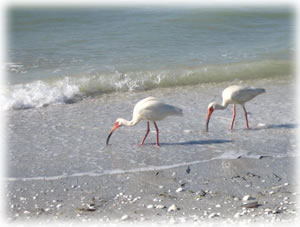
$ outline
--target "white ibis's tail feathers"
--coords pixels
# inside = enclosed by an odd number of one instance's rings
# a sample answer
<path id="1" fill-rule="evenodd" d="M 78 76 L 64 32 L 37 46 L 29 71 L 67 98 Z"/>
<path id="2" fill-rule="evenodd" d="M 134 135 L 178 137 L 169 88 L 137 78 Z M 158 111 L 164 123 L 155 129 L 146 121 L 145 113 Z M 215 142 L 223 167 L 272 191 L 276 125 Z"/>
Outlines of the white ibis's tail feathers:
<path id="1" fill-rule="evenodd" d="M 254 97 L 253 98 L 256 96 L 266 92 L 264 88 L 257 88 L 251 87 L 247 88 L 247 87 L 242 91 L 240 92 L 244 93 L 242 92 L 248 93 L 249 98 L 250 97 Z"/>
<path id="2" fill-rule="evenodd" d="M 264 88 L 258 88 L 248 87 L 247 89 L 247 87 L 243 89 L 239 92 L 242 98 L 240 99 L 245 99 L 242 101 L 248 101 L 257 96 L 261 94 L 266 92 Z"/>
<path id="3" fill-rule="evenodd" d="M 183 116 L 183 110 L 179 108 L 174 106 L 170 106 L 171 113 L 169 114 L 172 115 Z"/>
<path id="4" fill-rule="evenodd" d="M 255 88 L 255 89 L 257 93 L 257 95 L 261 94 L 266 92 L 267 91 L 263 88 Z"/>
<path id="5" fill-rule="evenodd" d="M 162 103 L 156 103 L 158 104 L 157 107 L 157 111 L 158 115 L 166 117 L 167 116 L 183 116 L 183 110 L 179 108 L 168 104 Z"/>

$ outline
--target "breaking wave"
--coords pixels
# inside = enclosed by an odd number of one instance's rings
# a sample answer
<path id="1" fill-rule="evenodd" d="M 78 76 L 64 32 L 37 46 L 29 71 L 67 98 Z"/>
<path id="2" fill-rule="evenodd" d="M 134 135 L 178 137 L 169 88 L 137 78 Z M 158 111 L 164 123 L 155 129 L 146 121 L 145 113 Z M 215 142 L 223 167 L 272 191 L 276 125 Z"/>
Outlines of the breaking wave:
<path id="1" fill-rule="evenodd" d="M 90 75 L 79 75 L 60 78 L 53 80 L 40 80 L 29 83 L 13 85 L 1 89 L 0 100 L 1 104 L 3 110 L 35 108 L 46 106 L 50 104 L 72 103 L 82 99 L 85 97 L 99 95 L 106 93 L 119 92 L 128 92 L 141 91 L 164 87 L 168 87 L 194 85 L 204 83 L 215 83 L 227 81 L 232 81 L 236 79 L 243 80 L 265 78 L 270 78 L 291 75 L 293 70 L 291 61 L 275 60 L 266 60 L 254 62 L 211 65 L 207 65 L 191 68 L 183 68 L 170 70 L 129 72 L 123 73 L 117 71 L 113 73 L 102 73 Z"/>

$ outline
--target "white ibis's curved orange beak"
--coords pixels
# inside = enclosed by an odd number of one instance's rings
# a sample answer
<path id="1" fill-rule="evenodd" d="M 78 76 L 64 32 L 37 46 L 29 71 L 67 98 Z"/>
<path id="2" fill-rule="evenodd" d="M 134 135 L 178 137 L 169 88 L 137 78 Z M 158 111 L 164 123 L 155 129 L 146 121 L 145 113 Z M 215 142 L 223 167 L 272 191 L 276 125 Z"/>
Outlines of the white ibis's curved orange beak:
<path id="1" fill-rule="evenodd" d="M 119 127 L 120 127 L 120 124 L 117 122 L 116 121 L 108 136 L 106 141 L 106 145 L 110 144 L 109 143 L 110 138 L 114 131 Z"/>
<path id="2" fill-rule="evenodd" d="M 208 129 L 209 121 L 214 110 L 213 107 L 210 107 L 208 110 L 206 122 L 206 130 L 208 133 Z"/>

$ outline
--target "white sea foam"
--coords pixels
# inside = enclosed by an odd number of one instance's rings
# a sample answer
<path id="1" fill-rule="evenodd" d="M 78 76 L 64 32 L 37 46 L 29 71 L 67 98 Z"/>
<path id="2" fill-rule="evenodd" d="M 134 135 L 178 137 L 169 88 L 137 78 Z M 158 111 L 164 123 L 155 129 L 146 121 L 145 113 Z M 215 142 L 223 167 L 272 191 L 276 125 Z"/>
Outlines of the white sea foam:
<path id="1" fill-rule="evenodd" d="M 66 103 L 72 101 L 76 95 L 81 95 L 78 86 L 69 83 L 67 78 L 61 81 L 57 81 L 54 85 L 41 81 L 36 81 L 32 83 L 15 85 L 8 89 L 2 90 L 0 98 L 1 100 L 3 110 L 14 109 L 23 109 L 40 107 L 48 105 L 54 103 Z"/>

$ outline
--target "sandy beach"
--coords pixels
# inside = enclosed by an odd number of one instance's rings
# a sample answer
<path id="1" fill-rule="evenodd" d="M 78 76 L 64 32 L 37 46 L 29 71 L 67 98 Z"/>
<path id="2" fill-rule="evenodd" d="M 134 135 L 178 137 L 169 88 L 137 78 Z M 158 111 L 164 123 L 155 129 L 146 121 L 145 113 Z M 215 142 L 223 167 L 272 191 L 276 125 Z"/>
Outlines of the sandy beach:
<path id="1" fill-rule="evenodd" d="M 9 222 L 32 223 L 29 221 L 37 221 L 37 223 L 48 223 L 65 221 L 72 223 L 99 221 L 105 223 L 133 222 L 142 223 L 183 223 L 187 222 L 198 223 L 204 223 L 214 221 L 230 224 L 255 222 L 262 223 L 292 223 L 297 220 L 296 215 L 298 193 L 296 193 L 296 179 L 293 174 L 294 162 L 290 158 L 274 159 L 270 158 L 256 159 L 245 158 L 234 160 L 217 160 L 197 165 L 192 165 L 157 171 L 148 171 L 137 173 L 128 173 L 109 175 L 98 177 L 89 176 L 67 177 L 65 179 L 53 180 L 19 181 L 8 184 L 10 201 L 9 206 Z"/>
<path id="2" fill-rule="evenodd" d="M 296 153 L 296 122 L 294 110 L 294 86 L 291 80 L 265 79 L 243 82 L 247 85 L 266 88 L 267 93 L 246 104 L 249 115 L 250 130 L 244 130 L 245 124 L 241 108 L 237 108 L 237 119 L 232 133 L 228 129 L 231 121 L 232 107 L 215 113 L 210 124 L 210 132 L 205 133 L 205 120 L 208 103 L 213 100 L 220 101 L 222 89 L 230 83 L 209 84 L 172 88 L 163 88 L 140 92 L 125 92 L 123 96 L 110 94 L 88 98 L 73 104 L 54 105 L 42 108 L 7 112 L 8 127 L 7 175 L 5 182 L 7 205 L 7 215 L 9 223 L 47 223 L 60 222 L 75 223 L 90 222 L 119 224 L 124 223 L 206 223 L 210 222 L 227 223 L 292 223 L 298 220 L 296 213 L 297 208 L 298 186 L 295 173 Z M 158 123 L 161 134 L 161 148 L 155 148 L 155 134 L 153 130 L 143 147 L 138 146 L 147 126 L 143 121 L 133 128 L 122 128 L 112 136 L 110 146 L 104 145 L 107 135 L 117 117 L 131 118 L 132 109 L 137 100 L 150 95 L 182 108 L 185 115 L 181 118 L 170 118 Z"/>

